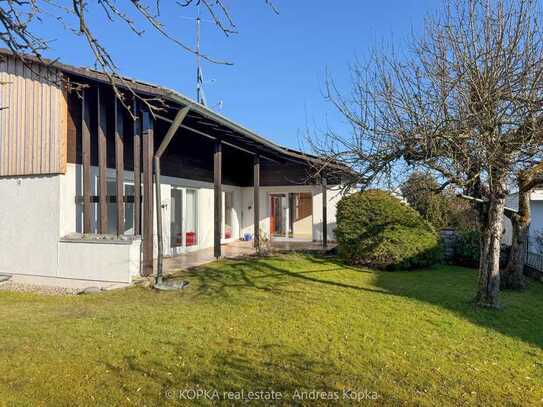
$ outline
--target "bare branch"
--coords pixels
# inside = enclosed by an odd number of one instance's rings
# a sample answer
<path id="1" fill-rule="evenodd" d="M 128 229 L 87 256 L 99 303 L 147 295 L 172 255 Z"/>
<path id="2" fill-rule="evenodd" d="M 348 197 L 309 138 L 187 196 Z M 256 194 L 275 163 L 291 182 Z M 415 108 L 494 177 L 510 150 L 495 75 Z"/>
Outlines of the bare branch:
<path id="1" fill-rule="evenodd" d="M 50 40 L 40 34 L 37 25 L 42 23 L 59 24 L 65 32 L 82 37 L 88 45 L 99 69 L 107 74 L 115 90 L 116 95 L 127 109 L 130 105 L 119 88 L 130 90 L 130 84 L 119 75 L 117 66 L 112 55 L 96 34 L 102 25 L 88 20 L 87 15 L 91 8 L 101 10 L 106 23 L 117 21 L 124 23 L 129 30 L 138 36 L 144 35 L 146 30 L 138 25 L 148 25 L 156 32 L 186 52 L 196 53 L 195 49 L 177 36 L 171 33 L 163 23 L 160 12 L 161 8 L 161 0 L 131 0 L 123 3 L 113 0 L 100 0 L 93 2 L 86 0 L 72 0 L 71 4 L 60 0 L 12 0 L 8 1 L 0 1 L 0 39 L 30 70 L 33 66 L 25 60 L 24 55 L 30 54 L 42 61 L 42 56 L 50 47 Z M 226 35 L 236 33 L 235 24 L 230 11 L 222 0 L 179 0 L 171 3 L 181 12 L 202 5 L 218 29 Z M 231 65 L 231 62 L 220 60 L 198 52 L 201 58 L 211 63 Z M 160 103 L 153 105 L 150 101 L 141 99 L 152 111 L 160 109 Z M 264 1 L 275 13 L 277 10 L 270 0 Z M 133 92 L 129 91 L 133 97 L 138 96 Z"/>

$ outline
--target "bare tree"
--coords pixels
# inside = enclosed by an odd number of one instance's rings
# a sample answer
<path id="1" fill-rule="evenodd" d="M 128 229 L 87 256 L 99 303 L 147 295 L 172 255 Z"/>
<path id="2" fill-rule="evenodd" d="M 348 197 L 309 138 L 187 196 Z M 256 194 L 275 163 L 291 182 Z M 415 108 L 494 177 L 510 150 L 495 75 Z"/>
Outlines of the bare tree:
<path id="1" fill-rule="evenodd" d="M 160 0 L 99 0 L 95 1 L 83 0 L 73 0 L 69 2 L 58 0 L 0 0 L 0 40 L 16 55 L 24 60 L 24 56 L 29 54 L 41 59 L 44 53 L 50 49 L 51 40 L 38 33 L 38 23 L 60 24 L 66 34 L 80 36 L 85 40 L 96 61 L 97 68 L 108 75 L 118 97 L 124 101 L 124 93 L 119 91 L 118 86 L 130 90 L 130 84 L 120 76 L 114 58 L 97 34 L 100 28 L 116 20 L 125 24 L 126 28 L 138 36 L 144 35 L 146 26 L 162 35 L 164 39 L 175 44 L 183 51 L 193 53 L 197 51 L 188 42 L 174 35 L 163 23 L 161 9 L 164 2 Z M 167 3 L 177 9 L 180 17 L 190 9 L 200 7 L 205 11 L 220 32 L 228 36 L 238 31 L 231 13 L 224 0 L 181 0 Z M 200 54 L 203 59 L 213 63 L 230 64 L 230 62 L 219 60 L 205 54 Z M 90 14 L 101 14 L 102 20 L 92 22 L 86 17 Z M 262 0 L 275 12 L 278 12 L 271 0 Z"/>
<path id="2" fill-rule="evenodd" d="M 359 175 L 358 183 L 369 185 L 385 175 L 389 177 L 397 165 L 420 167 L 435 173 L 445 186 L 452 185 L 479 199 L 478 212 L 481 235 L 481 250 L 477 304 L 497 308 L 500 285 L 499 260 L 505 202 L 508 187 L 519 169 L 541 160 L 543 136 L 539 129 L 539 119 L 543 113 L 543 41 L 540 11 L 536 0 L 447 0 L 442 12 L 427 19 L 423 36 L 413 39 L 407 52 L 377 52 L 367 65 L 356 63 L 353 68 L 353 92 L 347 96 L 338 91 L 332 82 L 328 84 L 328 97 L 352 126 L 352 134 L 329 132 L 322 142 L 314 138 L 310 144 L 316 152 L 351 166 Z"/>

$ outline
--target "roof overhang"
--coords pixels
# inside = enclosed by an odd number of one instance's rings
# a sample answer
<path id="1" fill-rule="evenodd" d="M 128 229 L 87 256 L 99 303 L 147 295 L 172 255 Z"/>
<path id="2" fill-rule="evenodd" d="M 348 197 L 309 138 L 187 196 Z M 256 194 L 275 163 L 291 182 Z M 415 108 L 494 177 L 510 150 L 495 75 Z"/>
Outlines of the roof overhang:
<path id="1" fill-rule="evenodd" d="M 347 175 L 352 175 L 352 170 L 338 163 L 327 161 L 315 156 L 281 146 L 265 138 L 253 131 L 204 106 L 174 90 L 146 82 L 139 81 L 125 76 L 113 76 L 119 89 L 129 89 L 141 96 L 146 97 L 160 98 L 169 105 L 169 112 L 164 115 L 155 115 L 155 118 L 172 121 L 176 111 L 189 106 L 190 112 L 187 116 L 188 125 L 184 123 L 182 127 L 208 137 L 224 139 L 226 143 L 240 148 L 248 153 L 271 156 L 275 159 L 293 161 L 310 165 L 316 167 L 328 168 L 336 173 L 343 172 Z M 73 78 L 78 78 L 112 86 L 111 76 L 96 70 L 68 65 L 59 62 L 28 55 L 15 55 L 30 63 L 36 63 L 50 66 Z M 0 48 L 0 55 L 15 56 L 10 50 Z"/>

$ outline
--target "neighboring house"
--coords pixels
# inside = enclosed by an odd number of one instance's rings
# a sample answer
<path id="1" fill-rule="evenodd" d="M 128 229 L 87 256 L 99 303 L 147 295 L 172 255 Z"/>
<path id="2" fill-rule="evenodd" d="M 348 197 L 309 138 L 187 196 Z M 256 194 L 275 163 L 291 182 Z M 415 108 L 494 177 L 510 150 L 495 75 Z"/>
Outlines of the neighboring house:
<path id="1" fill-rule="evenodd" d="M 531 222 L 529 230 L 529 250 L 538 254 L 542 249 L 537 241 L 537 237 L 543 234 L 543 188 L 537 188 L 532 191 L 530 198 L 531 216 Z M 512 237 L 512 227 L 511 222 L 507 217 L 504 222 L 504 235 L 502 239 L 503 244 L 504 243 L 510 246 Z M 518 210 L 518 193 L 511 193 L 506 199 L 506 207 Z"/>
<path id="2" fill-rule="evenodd" d="M 410 206 L 407 200 L 403 195 L 400 188 L 399 187 L 389 191 L 391 195 L 399 200 L 403 203 L 408 206 Z"/>
<path id="3" fill-rule="evenodd" d="M 0 273 L 19 274 L 65 279 L 128 283 L 141 272 L 146 276 L 153 272 L 157 243 L 156 212 L 152 159 L 178 111 L 189 106 L 189 111 L 162 157 L 160 186 L 164 254 L 173 256 L 214 246 L 216 256 L 222 254 L 220 245 L 255 233 L 255 210 L 261 234 L 272 239 L 322 241 L 325 229 L 329 240 L 334 240 L 335 212 L 341 181 L 337 176 L 327 175 L 327 185 L 310 176 L 310 168 L 318 159 L 278 145 L 174 91 L 125 78 L 131 89 L 142 98 L 155 103 L 160 99 L 163 110 L 152 116 L 145 105 L 126 91 L 125 104 L 138 106 L 136 121 L 116 97 L 108 77 L 101 72 L 55 63 L 49 66 L 30 57 L 25 64 L 5 50 L 0 52 L 0 134 Z M 323 223 L 323 191 L 327 191 L 327 219 Z"/>

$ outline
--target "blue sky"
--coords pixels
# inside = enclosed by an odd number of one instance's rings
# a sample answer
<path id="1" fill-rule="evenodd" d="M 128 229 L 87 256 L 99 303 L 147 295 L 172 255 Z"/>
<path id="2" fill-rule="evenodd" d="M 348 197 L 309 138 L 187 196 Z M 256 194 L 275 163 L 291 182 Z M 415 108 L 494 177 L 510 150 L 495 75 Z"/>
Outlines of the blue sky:
<path id="1" fill-rule="evenodd" d="M 385 41 L 401 46 L 412 31 L 420 30 L 425 15 L 439 7 L 439 0 L 348 0 L 333 2 L 321 0 L 274 0 L 280 15 L 274 14 L 265 4 L 264 0 L 226 0 L 239 32 L 227 38 L 211 24 L 202 24 L 202 51 L 213 57 L 232 61 L 234 66 L 228 66 L 205 63 L 203 67 L 206 79 L 214 81 L 205 86 L 208 105 L 216 107 L 221 99 L 223 106 L 221 113 L 249 128 L 281 144 L 295 148 L 299 146 L 300 135 L 307 126 L 314 132 L 329 126 L 341 129 L 347 129 L 323 97 L 325 74 L 327 70 L 341 87 L 348 91 L 349 77 L 348 64 L 357 57 L 362 59 L 368 55 L 368 51 Z M 91 14 L 91 21 L 102 23 L 95 32 L 112 53 L 122 73 L 129 76 L 175 89 L 195 99 L 195 57 L 155 33 L 148 27 L 145 35 L 141 39 L 120 24 L 104 24 L 103 15 Z M 41 29 L 49 38 L 55 39 L 50 57 L 60 57 L 64 63 L 92 67 L 93 58 L 83 42 L 47 21 Z M 163 1 L 163 20 L 169 29 L 192 45 L 194 41 L 194 23 L 179 16 L 195 16 L 195 9 L 181 11 L 168 1 Z"/>

